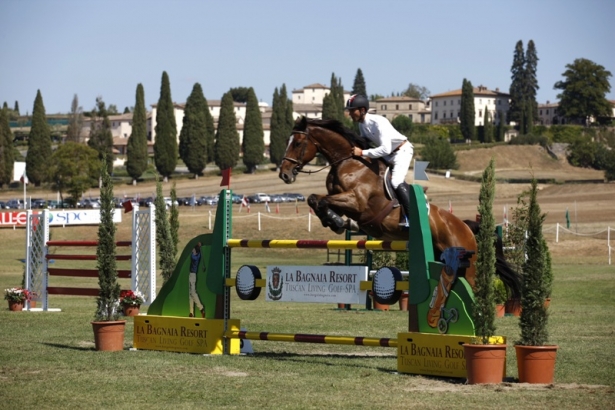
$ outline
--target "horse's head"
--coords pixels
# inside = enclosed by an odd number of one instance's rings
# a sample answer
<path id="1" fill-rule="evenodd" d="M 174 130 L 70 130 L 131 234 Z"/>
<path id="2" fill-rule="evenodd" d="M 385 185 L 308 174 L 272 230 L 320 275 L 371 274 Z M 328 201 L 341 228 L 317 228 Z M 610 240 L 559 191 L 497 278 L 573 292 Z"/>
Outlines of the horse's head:
<path id="1" fill-rule="evenodd" d="M 304 165 L 311 161 L 315 156 L 317 152 L 317 148 L 313 140 L 310 136 L 306 117 L 302 117 L 297 120 L 290 137 L 280 168 L 279 176 L 285 183 L 289 184 L 294 182 L 297 174 L 302 169 Z"/>

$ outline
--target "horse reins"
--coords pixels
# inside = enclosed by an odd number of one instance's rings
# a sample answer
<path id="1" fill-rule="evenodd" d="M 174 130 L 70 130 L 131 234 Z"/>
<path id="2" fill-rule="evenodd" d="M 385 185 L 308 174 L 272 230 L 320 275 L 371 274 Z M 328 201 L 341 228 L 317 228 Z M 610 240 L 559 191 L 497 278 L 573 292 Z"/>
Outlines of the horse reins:
<path id="1" fill-rule="evenodd" d="M 292 158 L 284 157 L 283 159 L 300 166 L 292 170 L 295 174 L 300 172 L 308 174 L 315 173 L 322 171 L 322 170 L 333 166 L 348 159 L 353 157 L 352 153 L 350 156 L 344 157 L 329 164 L 317 170 L 313 171 L 305 171 L 302 169 L 304 165 L 297 160 Z M 307 147 L 307 141 L 310 140 L 316 147 L 319 152 L 322 148 L 318 142 L 306 131 L 293 131 L 292 134 L 301 134 L 306 135 L 306 142 L 303 146 L 300 154 L 300 158 L 303 158 L 305 151 Z"/>

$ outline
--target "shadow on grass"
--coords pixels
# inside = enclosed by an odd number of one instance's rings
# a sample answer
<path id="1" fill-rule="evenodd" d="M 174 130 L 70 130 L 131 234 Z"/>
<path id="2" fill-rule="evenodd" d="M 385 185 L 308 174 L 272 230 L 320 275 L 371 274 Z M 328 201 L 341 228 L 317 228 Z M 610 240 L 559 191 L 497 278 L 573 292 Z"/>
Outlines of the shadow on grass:
<path id="1" fill-rule="evenodd" d="M 55 343 L 51 343 L 43 342 L 42 344 L 49 347 L 64 349 L 80 351 L 95 351 L 95 347 L 84 347 L 69 345 Z"/>

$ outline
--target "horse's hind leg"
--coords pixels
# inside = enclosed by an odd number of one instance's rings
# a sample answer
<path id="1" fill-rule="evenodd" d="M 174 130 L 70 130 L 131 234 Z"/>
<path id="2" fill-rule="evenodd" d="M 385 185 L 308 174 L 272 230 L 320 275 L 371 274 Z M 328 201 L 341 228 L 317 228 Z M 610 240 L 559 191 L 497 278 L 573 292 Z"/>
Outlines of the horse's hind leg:
<path id="1" fill-rule="evenodd" d="M 328 227 L 335 232 L 339 234 L 344 232 L 345 229 L 344 224 L 344 219 L 330 209 L 322 199 L 325 197 L 313 194 L 308 197 L 308 204 L 314 211 L 321 221 L 323 227 Z"/>

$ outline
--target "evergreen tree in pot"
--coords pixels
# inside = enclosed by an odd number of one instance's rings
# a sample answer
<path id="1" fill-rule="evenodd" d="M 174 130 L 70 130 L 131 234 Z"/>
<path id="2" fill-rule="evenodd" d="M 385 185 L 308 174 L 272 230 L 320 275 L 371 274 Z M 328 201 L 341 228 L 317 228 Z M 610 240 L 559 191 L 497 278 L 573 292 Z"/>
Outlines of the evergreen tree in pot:
<path id="1" fill-rule="evenodd" d="M 466 360 L 467 378 L 469 384 L 488 383 L 500 383 L 503 379 L 506 360 L 506 344 L 493 338 L 495 331 L 495 291 L 494 287 L 495 273 L 495 222 L 492 209 L 495 192 L 495 165 L 493 157 L 483 174 L 479 198 L 479 204 L 478 211 L 481 216 L 481 222 L 477 238 L 477 253 L 474 301 L 472 308 L 472 314 L 476 337 L 475 344 L 464 344 L 464 353 Z"/>
<path id="2" fill-rule="evenodd" d="M 558 346 L 548 345 L 548 332 L 547 328 L 548 314 L 545 301 L 549 294 L 552 283 L 551 262 L 548 249 L 542 233 L 542 226 L 545 216 L 541 211 L 537 199 L 537 181 L 533 179 L 531 185 L 528 212 L 528 224 L 527 237 L 524 248 L 527 256 L 523 268 L 523 275 L 521 305 L 522 309 L 519 324 L 521 332 L 520 340 L 515 345 L 520 382 L 537 383 L 553 383 L 555 360 Z"/>
<path id="3" fill-rule="evenodd" d="M 120 288 L 116 264 L 116 253 L 115 234 L 116 228 L 113 221 L 114 204 L 113 199 L 113 185 L 104 159 L 101 168 L 100 213 L 100 221 L 98 233 L 97 260 L 97 265 L 99 280 L 99 295 L 97 299 L 97 307 L 94 320 L 92 323 L 95 336 L 96 350 L 123 350 L 125 321 L 119 321 L 120 311 Z"/>

